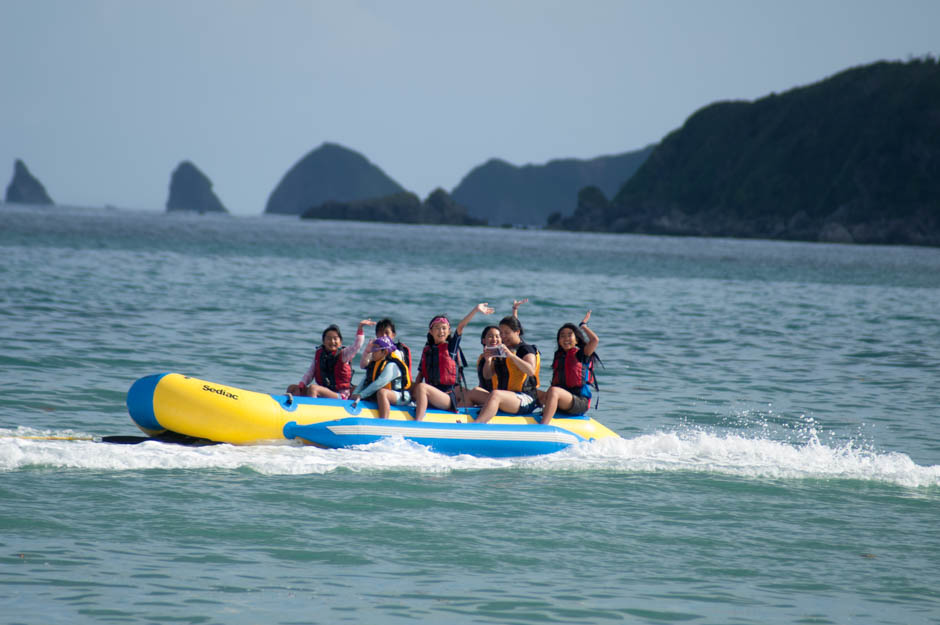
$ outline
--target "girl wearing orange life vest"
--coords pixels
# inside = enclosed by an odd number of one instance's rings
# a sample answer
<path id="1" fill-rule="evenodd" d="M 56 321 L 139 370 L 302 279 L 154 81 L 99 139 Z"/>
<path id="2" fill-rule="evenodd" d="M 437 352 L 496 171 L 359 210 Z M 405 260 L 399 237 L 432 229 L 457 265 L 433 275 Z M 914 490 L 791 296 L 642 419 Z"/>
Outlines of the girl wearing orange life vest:
<path id="1" fill-rule="evenodd" d="M 484 367 L 502 352 L 498 349 L 502 342 L 499 327 L 493 325 L 485 327 L 481 334 L 481 343 L 483 350 L 477 360 L 477 366 L 478 386 L 467 392 L 461 405 L 471 406 L 485 404 L 493 387 L 492 373 L 489 377 L 484 374 Z M 520 300 L 514 300 L 512 307 L 512 316 L 518 319 L 518 308 L 523 304 L 528 302 L 528 298 Z"/>
<path id="2" fill-rule="evenodd" d="M 384 336 L 389 338 L 395 346 L 403 362 L 407 365 L 409 376 L 411 376 L 412 368 L 412 356 L 410 348 L 404 343 L 397 340 L 396 329 L 394 322 L 389 318 L 382 318 L 375 326 L 375 335 L 376 339 Z M 370 341 L 363 350 L 363 354 L 360 360 L 360 368 L 367 369 L 373 358 L 373 353 L 372 349 L 374 341 Z"/>
<path id="3" fill-rule="evenodd" d="M 388 419 L 391 405 L 403 405 L 410 402 L 409 390 L 411 383 L 409 370 L 394 342 L 386 336 L 380 336 L 370 343 L 371 362 L 368 366 L 365 379 L 359 384 L 350 397 L 354 402 L 354 407 L 362 396 L 368 400 L 375 400 L 378 406 L 379 418 Z"/>
<path id="4" fill-rule="evenodd" d="M 475 423 L 486 423 L 499 411 L 514 414 L 526 415 L 534 411 L 538 404 L 537 397 L 539 381 L 540 355 L 536 347 L 524 342 L 522 338 L 524 332 L 521 324 L 516 317 L 510 316 L 502 319 L 499 324 L 499 328 L 502 344 L 497 355 L 484 365 L 483 372 L 484 376 L 491 377 L 494 389 L 489 395 L 486 402 L 480 410 Z"/>
<path id="5" fill-rule="evenodd" d="M 589 309 L 578 327 L 570 323 L 564 324 L 557 333 L 557 349 L 553 363 L 553 373 L 552 384 L 543 397 L 542 425 L 549 425 L 557 411 L 568 415 L 580 415 L 586 412 L 590 404 L 590 396 L 582 394 L 584 387 L 589 381 L 591 361 L 599 342 L 598 336 L 587 326 L 591 313 Z"/>
<path id="6" fill-rule="evenodd" d="M 305 395 L 311 397 L 348 398 L 352 387 L 352 369 L 349 363 L 362 346 L 364 341 L 364 325 L 375 325 L 374 321 L 367 319 L 361 321 L 358 327 L 355 341 L 352 346 L 343 347 L 341 331 L 334 323 L 323 331 L 321 338 L 322 344 L 316 351 L 311 365 L 298 384 L 290 385 L 287 390 L 287 394 Z"/>
<path id="7" fill-rule="evenodd" d="M 487 362 L 496 356 L 500 352 L 499 347 L 502 341 L 498 326 L 486 326 L 481 335 L 481 344 L 483 347 L 483 351 L 478 358 L 477 363 L 477 372 L 479 384 L 475 390 L 479 389 L 489 394 L 493 389 L 491 376 L 487 377 L 484 372 L 484 368 Z"/>
<path id="8" fill-rule="evenodd" d="M 442 409 L 448 409 L 455 403 L 459 404 L 463 398 L 455 397 L 455 388 L 458 382 L 460 353 L 459 348 L 460 340 L 465 327 L 476 313 L 493 314 L 493 309 L 486 303 L 480 303 L 469 312 L 459 323 L 453 335 L 450 334 L 450 323 L 446 316 L 440 315 L 433 318 L 429 325 L 428 339 L 421 356 L 418 374 L 411 393 L 415 403 L 415 420 L 422 420 L 429 405 Z"/>

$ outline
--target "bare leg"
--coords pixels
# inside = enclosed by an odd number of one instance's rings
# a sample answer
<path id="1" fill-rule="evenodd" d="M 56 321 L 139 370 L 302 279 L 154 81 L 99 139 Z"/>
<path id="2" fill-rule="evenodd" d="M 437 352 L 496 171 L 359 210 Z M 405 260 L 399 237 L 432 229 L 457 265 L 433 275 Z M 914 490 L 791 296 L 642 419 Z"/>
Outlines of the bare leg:
<path id="1" fill-rule="evenodd" d="M 389 389 L 382 388 L 378 390 L 377 395 L 378 413 L 380 419 L 388 419 L 390 414 L 390 398 L 396 396 L 395 392 Z"/>
<path id="2" fill-rule="evenodd" d="M 427 391 L 428 385 L 422 382 L 416 384 L 412 390 L 412 394 L 415 405 L 415 420 L 418 421 L 423 420 L 427 408 L 428 402 Z"/>
<path id="3" fill-rule="evenodd" d="M 565 410 L 571 408 L 573 402 L 573 398 L 570 392 L 560 387 L 553 386 L 544 394 L 541 424 L 548 425 L 554 416 L 558 408 Z"/>
<path id="4" fill-rule="evenodd" d="M 312 384 L 307 387 L 307 395 L 314 398 L 318 397 L 331 398 L 335 399 L 340 398 L 340 395 L 326 387 L 315 384 Z"/>
<path id="5" fill-rule="evenodd" d="M 466 391 L 463 395 L 463 401 L 459 404 L 462 406 L 480 406 L 486 403 L 487 399 L 489 398 L 490 392 L 480 387 L 474 387 L 476 388 Z"/>
<path id="6" fill-rule="evenodd" d="M 451 406 L 451 396 L 437 388 L 426 383 L 421 383 L 415 388 L 416 393 L 423 395 L 423 403 L 419 404 L 417 394 L 415 398 L 416 407 L 415 412 L 415 420 L 423 420 L 428 405 L 441 409 L 449 409 Z"/>
<path id="7" fill-rule="evenodd" d="M 495 390 L 489 394 L 487 401 L 480 410 L 475 423 L 486 423 L 495 415 L 498 410 L 509 413 L 514 414 L 518 412 L 520 407 L 520 401 L 515 392 L 500 390 Z"/>

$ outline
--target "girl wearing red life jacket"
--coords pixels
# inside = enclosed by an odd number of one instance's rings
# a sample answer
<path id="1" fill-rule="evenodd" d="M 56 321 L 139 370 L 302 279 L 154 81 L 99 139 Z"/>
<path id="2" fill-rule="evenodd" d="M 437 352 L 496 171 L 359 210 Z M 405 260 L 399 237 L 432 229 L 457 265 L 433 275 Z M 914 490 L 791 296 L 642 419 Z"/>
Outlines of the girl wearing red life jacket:
<path id="1" fill-rule="evenodd" d="M 589 368 L 599 341 L 598 337 L 587 325 L 591 315 L 590 309 L 577 327 L 570 323 L 564 324 L 557 333 L 557 349 L 553 363 L 553 372 L 552 385 L 544 395 L 541 425 L 548 425 L 557 412 L 569 415 L 580 415 L 585 413 L 590 405 L 590 396 L 584 393 L 584 388 L 589 382 Z"/>
<path id="2" fill-rule="evenodd" d="M 446 316 L 440 315 L 434 317 L 429 324 L 428 340 L 421 355 L 419 370 L 411 393 L 415 403 L 415 420 L 422 420 L 429 405 L 443 410 L 462 402 L 462 397 L 456 397 L 459 372 L 458 360 L 460 356 L 459 345 L 463 330 L 476 313 L 493 314 L 493 309 L 486 303 L 480 303 L 471 310 L 459 323 L 454 333 L 450 335 L 450 323 Z"/>
<path id="3" fill-rule="evenodd" d="M 349 363 L 364 343 L 364 325 L 375 325 L 374 321 L 367 319 L 361 321 L 358 327 L 355 341 L 352 346 L 343 347 L 341 332 L 335 324 L 328 326 L 321 335 L 322 344 L 316 351 L 311 365 L 299 383 L 288 387 L 287 393 L 312 397 L 348 398 L 352 388 L 352 369 Z"/>

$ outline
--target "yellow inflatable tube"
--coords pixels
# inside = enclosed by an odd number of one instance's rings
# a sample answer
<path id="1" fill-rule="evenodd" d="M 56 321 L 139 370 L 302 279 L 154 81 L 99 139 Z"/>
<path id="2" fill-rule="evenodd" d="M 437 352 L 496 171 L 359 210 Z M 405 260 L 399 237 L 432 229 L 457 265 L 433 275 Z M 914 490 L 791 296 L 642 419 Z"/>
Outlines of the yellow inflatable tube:
<path id="1" fill-rule="evenodd" d="M 151 437 L 170 432 L 197 438 L 234 444 L 249 444 L 294 438 L 285 434 L 285 427 L 291 425 L 290 431 L 297 431 L 296 427 L 335 421 L 352 417 L 378 418 L 375 403 L 363 401 L 355 406 L 348 400 L 296 397 L 261 393 L 174 373 L 164 373 L 141 378 L 132 385 L 127 396 L 128 412 L 138 427 Z M 490 421 L 490 426 L 530 424 L 536 428 L 553 427 L 569 432 L 585 441 L 619 436 L 600 423 L 588 417 L 555 418 L 550 426 L 540 426 L 536 415 L 523 417 L 499 414 Z M 429 410 L 423 423 L 469 424 L 479 409 L 469 408 L 456 413 L 440 410 Z M 413 407 L 392 408 L 390 421 L 413 421 Z"/>

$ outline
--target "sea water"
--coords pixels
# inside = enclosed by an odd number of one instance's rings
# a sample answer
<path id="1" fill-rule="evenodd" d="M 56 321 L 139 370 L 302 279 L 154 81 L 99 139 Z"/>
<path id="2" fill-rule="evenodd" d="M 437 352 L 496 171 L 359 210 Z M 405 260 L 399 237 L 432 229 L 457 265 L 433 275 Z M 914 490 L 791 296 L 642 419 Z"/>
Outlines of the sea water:
<path id="1" fill-rule="evenodd" d="M 198 216 L 0 205 L 0 623 L 883 623 L 940 623 L 940 250 L 930 249 L 312 221 L 281 217 Z M 479 302 L 490 302 L 497 314 L 476 317 L 465 331 L 464 350 L 475 360 L 481 328 L 510 313 L 512 300 L 521 298 L 525 338 L 543 351 L 543 389 L 558 327 L 592 310 L 591 325 L 600 338 L 599 403 L 591 414 L 622 436 L 535 458 L 500 460 L 441 456 L 406 441 L 389 439 L 358 450 L 325 450 L 295 445 L 181 447 L 151 442 L 126 446 L 95 442 L 105 435 L 138 435 L 124 404 L 128 387 L 141 376 L 170 370 L 252 390 L 280 393 L 307 369 L 323 328 L 337 322 L 350 343 L 359 319 L 393 316 L 401 338 L 419 353 L 429 319 L 442 312 L 457 321 Z"/>

